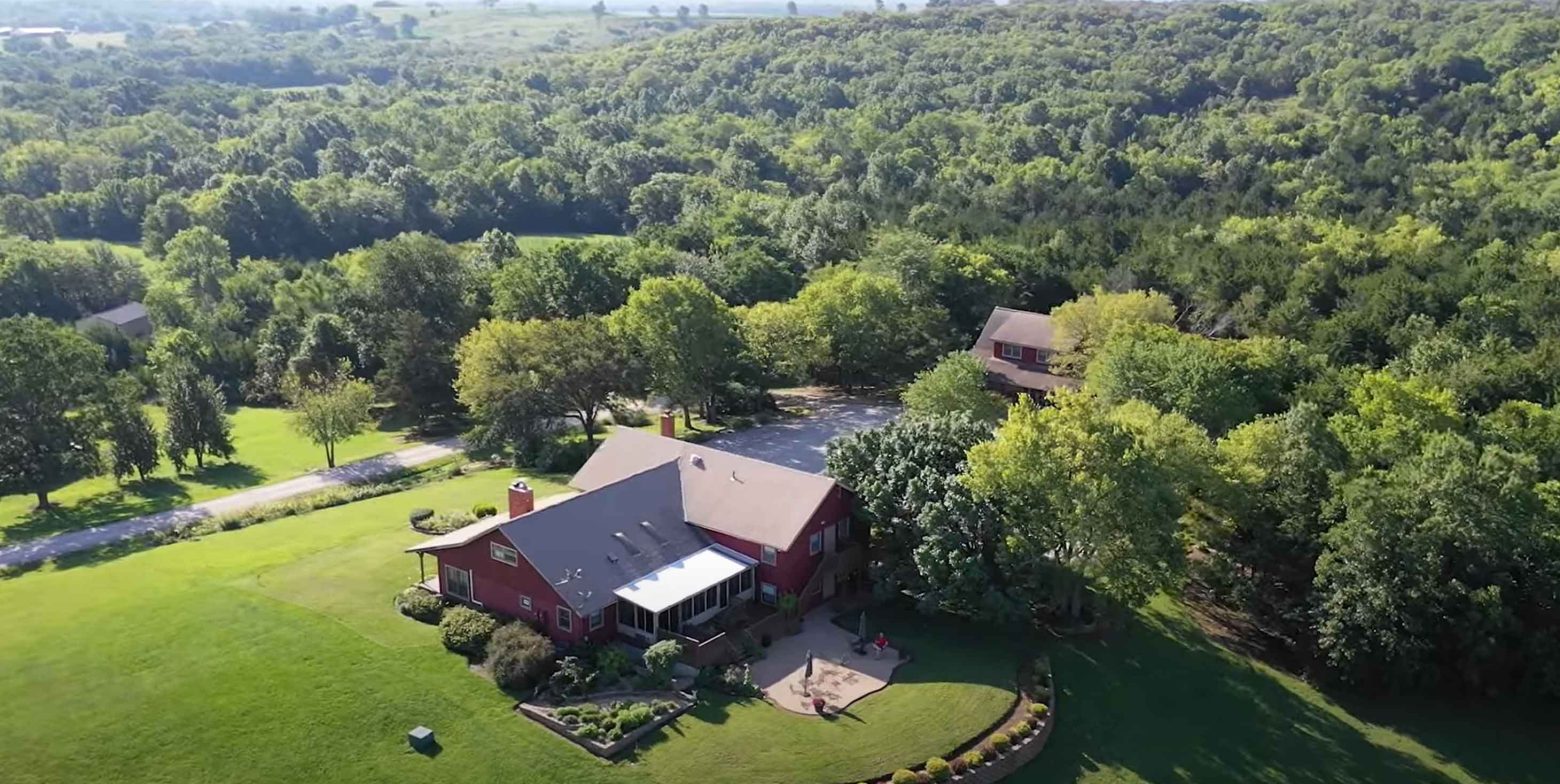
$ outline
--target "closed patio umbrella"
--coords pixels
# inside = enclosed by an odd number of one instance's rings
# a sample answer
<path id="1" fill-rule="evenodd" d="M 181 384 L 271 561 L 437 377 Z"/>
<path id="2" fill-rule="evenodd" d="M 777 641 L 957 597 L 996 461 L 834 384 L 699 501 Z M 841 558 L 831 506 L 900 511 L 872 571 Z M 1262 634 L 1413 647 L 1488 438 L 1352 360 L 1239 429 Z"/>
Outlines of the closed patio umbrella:
<path id="1" fill-rule="evenodd" d="M 806 654 L 806 658 L 804 672 L 804 678 L 809 678 L 812 676 L 814 667 L 814 659 L 812 651 L 809 649 Z"/>
<path id="2" fill-rule="evenodd" d="M 867 639 L 867 620 L 866 611 L 861 612 L 858 627 L 858 634 L 857 639 L 860 644 L 864 644 Z"/>

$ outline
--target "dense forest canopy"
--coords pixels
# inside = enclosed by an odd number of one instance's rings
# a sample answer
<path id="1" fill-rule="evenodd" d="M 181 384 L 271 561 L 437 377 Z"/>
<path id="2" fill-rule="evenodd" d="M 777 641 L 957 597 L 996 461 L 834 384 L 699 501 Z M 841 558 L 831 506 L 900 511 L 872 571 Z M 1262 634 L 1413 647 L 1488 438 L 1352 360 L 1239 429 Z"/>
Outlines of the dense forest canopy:
<path id="1" fill-rule="evenodd" d="M 993 304 L 1050 311 L 1077 337 L 1060 366 L 1084 380 L 1084 392 L 1001 415 L 969 360 L 946 360 L 911 384 L 907 422 L 841 447 L 831 466 L 862 491 L 880 546 L 880 580 L 936 606 L 996 617 L 1080 617 L 1176 588 L 1189 571 L 1317 670 L 1362 684 L 1560 691 L 1560 416 L 1553 407 L 1560 382 L 1560 18 L 1530 3 L 1321 2 L 1259 4 L 1019 4 L 733 21 L 684 13 L 626 23 L 601 6 L 581 23 L 666 36 L 585 52 L 561 39 L 542 53 L 500 57 L 417 31 L 423 19 L 383 5 L 270 10 L 212 24 L 137 24 L 122 47 L 79 49 L 65 37 L 10 40 L 0 55 L 0 230 L 0 329 L 58 342 L 55 364 L 81 363 L 83 338 L 53 334 L 38 317 L 61 322 L 132 299 L 144 300 L 159 335 L 152 347 L 93 333 L 108 362 L 210 425 L 191 452 L 224 454 L 219 398 L 269 404 L 375 385 L 379 398 L 422 423 L 466 419 L 473 445 L 564 468 L 554 422 L 576 420 L 588 449 L 600 414 L 649 393 L 712 417 L 762 409 L 764 388 L 808 381 L 850 388 L 899 385 L 971 341 Z M 0 476 L 0 487 L 43 494 L 91 456 L 72 454 Z M 62 410 L 101 407 L 97 384 L 72 390 L 38 440 L 75 433 Z M 518 234 L 620 234 L 536 245 Z"/>

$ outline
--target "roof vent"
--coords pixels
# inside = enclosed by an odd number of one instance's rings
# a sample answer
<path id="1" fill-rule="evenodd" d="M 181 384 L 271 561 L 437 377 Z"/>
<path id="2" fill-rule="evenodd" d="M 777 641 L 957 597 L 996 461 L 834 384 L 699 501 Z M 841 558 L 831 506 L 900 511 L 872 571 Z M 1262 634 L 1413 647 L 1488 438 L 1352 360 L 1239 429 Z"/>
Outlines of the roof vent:
<path id="1" fill-rule="evenodd" d="M 704 464 L 703 458 L 697 454 L 692 454 L 689 458 L 689 463 L 696 467 L 703 468 Z"/>
<path id="2" fill-rule="evenodd" d="M 618 556 L 614 554 L 608 553 L 606 557 L 609 563 L 617 563 L 619 560 Z"/>
<path id="3" fill-rule="evenodd" d="M 616 532 L 611 535 L 631 554 L 639 554 L 639 549 L 628 539 L 624 533 L 620 532 Z"/>

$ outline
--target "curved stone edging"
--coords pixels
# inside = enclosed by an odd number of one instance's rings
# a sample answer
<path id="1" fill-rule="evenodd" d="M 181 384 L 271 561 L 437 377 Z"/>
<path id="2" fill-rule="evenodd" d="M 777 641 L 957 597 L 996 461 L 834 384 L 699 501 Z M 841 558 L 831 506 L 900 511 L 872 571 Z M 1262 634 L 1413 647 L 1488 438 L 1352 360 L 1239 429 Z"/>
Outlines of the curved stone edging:
<path id="1" fill-rule="evenodd" d="M 1047 744 L 1056 720 L 1057 710 L 1056 704 L 1057 696 L 1053 675 L 1051 679 L 1050 697 L 1046 703 L 1048 710 L 1045 718 L 1040 719 L 1027 715 L 1028 707 L 1035 702 L 1024 688 L 1020 688 L 1015 704 L 1006 717 L 973 738 L 961 744 L 945 759 L 951 761 L 970 749 L 977 749 L 993 735 L 1021 721 L 1029 721 L 1036 728 L 1030 734 L 1021 738 L 1013 737 L 1009 751 L 991 760 L 987 760 L 979 767 L 954 776 L 948 780 L 973 784 L 991 784 L 1006 778 L 1036 758 Z M 891 784 L 893 771 L 866 779 L 883 784 Z M 924 768 L 924 763 L 908 770 L 920 770 Z"/>

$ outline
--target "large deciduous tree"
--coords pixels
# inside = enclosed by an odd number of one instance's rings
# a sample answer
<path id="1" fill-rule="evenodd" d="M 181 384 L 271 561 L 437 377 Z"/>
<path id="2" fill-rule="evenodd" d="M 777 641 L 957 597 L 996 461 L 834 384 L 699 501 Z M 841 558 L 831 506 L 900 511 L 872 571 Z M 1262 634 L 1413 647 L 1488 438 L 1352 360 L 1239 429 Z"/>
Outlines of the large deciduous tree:
<path id="1" fill-rule="evenodd" d="M 847 389 L 903 379 L 941 353 L 949 342 L 946 315 L 938 306 L 915 303 L 895 279 L 842 266 L 817 275 L 799 294 L 793 304 L 829 347 L 821 366 L 831 379 Z"/>
<path id="2" fill-rule="evenodd" d="M 1024 609 L 1024 598 L 1010 593 L 1004 524 L 993 504 L 975 497 L 959 479 L 966 467 L 966 455 L 971 447 L 992 438 L 990 425 L 960 414 L 902 419 L 878 429 L 849 434 L 830 443 L 827 458 L 829 474 L 854 490 L 862 513 L 872 526 L 874 578 L 879 589 L 890 594 L 908 590 L 926 609 L 946 609 L 994 618 L 1010 618 Z"/>
<path id="3" fill-rule="evenodd" d="M 994 422 L 1002 416 L 1006 409 L 1006 402 L 986 387 L 986 369 L 984 361 L 967 352 L 956 352 L 946 356 L 934 367 L 918 374 L 901 395 L 907 413 L 913 416 L 936 416 L 963 412 L 976 420 Z"/>
<path id="4" fill-rule="evenodd" d="M 1006 522 L 1015 559 L 1035 566 L 1031 584 L 1036 592 L 1047 586 L 1052 610 L 1073 618 L 1083 616 L 1088 589 L 1129 607 L 1176 584 L 1185 564 L 1178 534 L 1191 479 L 1187 474 L 1191 457 L 1206 448 L 1206 436 L 1180 416 L 1142 408 L 1125 419 L 1087 393 L 1063 393 L 1053 396 L 1054 405 L 1040 408 L 1024 397 L 1014 406 L 993 440 L 972 447 L 965 480 L 976 496 L 997 506 Z"/>
<path id="5" fill-rule="evenodd" d="M 635 375 L 632 358 L 614 350 L 612 338 L 601 317 L 585 317 L 577 319 L 485 322 L 461 341 L 458 351 L 459 372 L 456 383 L 460 398 L 470 411 L 475 424 L 470 439 L 480 449 L 525 454 L 537 437 L 550 434 L 554 420 L 567 416 L 577 420 L 593 445 L 597 418 L 613 394 L 630 389 Z"/>
<path id="6" fill-rule="evenodd" d="M 324 449 L 328 467 L 334 468 L 336 464 L 336 447 L 342 441 L 361 432 L 373 421 L 372 410 L 374 391 L 370 385 L 358 379 L 351 378 L 344 366 L 337 373 L 294 379 L 288 392 L 292 408 L 292 425 L 296 431 Z"/>
<path id="7" fill-rule="evenodd" d="M 163 441 L 164 448 L 176 470 L 182 472 L 188 465 L 189 455 L 193 453 L 197 468 L 204 468 L 207 455 L 229 459 L 234 453 L 229 419 L 226 410 L 226 401 L 220 388 L 210 377 L 202 375 L 190 364 L 174 362 L 160 371 L 159 390 L 167 416 Z"/>
<path id="8" fill-rule="evenodd" d="M 121 374 L 108 381 L 104 411 L 105 432 L 109 447 L 110 467 L 116 479 L 121 481 L 132 473 L 142 480 L 155 470 L 160 458 L 160 443 L 155 427 L 144 409 L 142 384 L 130 376 Z"/>
<path id="9" fill-rule="evenodd" d="M 1115 293 L 1096 288 L 1093 292 L 1058 306 L 1051 312 L 1059 354 L 1056 363 L 1061 370 L 1075 376 L 1083 375 L 1091 359 L 1105 344 L 1115 330 L 1128 324 L 1172 324 L 1175 319 L 1175 308 L 1168 296 L 1154 291 L 1130 291 Z"/>
<path id="10" fill-rule="evenodd" d="M 22 316 L 0 319 L 0 494 L 31 493 L 36 497 L 39 510 L 50 508 L 49 492 L 82 475 L 95 472 L 101 463 L 97 440 L 102 428 L 95 400 L 104 372 L 104 350 L 76 333 L 37 317 Z"/>
<path id="11" fill-rule="evenodd" d="M 708 407 L 717 386 L 731 375 L 735 357 L 740 347 L 735 319 L 727 305 L 701 282 L 689 276 L 649 279 L 629 296 L 627 303 L 609 316 L 610 331 L 643 363 L 651 391 L 665 396 L 683 408 L 685 424 L 692 426 L 688 408 L 694 404 Z"/>

